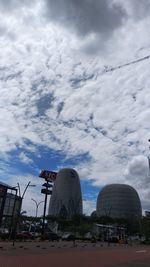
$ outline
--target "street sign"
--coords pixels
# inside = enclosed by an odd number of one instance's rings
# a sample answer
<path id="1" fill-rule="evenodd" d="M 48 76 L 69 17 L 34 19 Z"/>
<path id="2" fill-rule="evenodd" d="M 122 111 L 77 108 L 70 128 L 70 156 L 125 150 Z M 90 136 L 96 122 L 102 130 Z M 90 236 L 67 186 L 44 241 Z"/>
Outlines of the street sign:
<path id="1" fill-rule="evenodd" d="M 41 189 L 41 193 L 48 195 L 51 195 L 52 193 L 53 192 L 47 189 Z"/>
<path id="2" fill-rule="evenodd" d="M 57 173 L 52 171 L 44 170 L 43 169 L 39 175 L 39 177 L 43 178 L 47 181 L 51 182 L 56 180 Z"/>
<path id="3" fill-rule="evenodd" d="M 52 188 L 53 186 L 54 185 L 47 183 L 45 183 L 41 186 L 45 186 L 47 188 Z"/>

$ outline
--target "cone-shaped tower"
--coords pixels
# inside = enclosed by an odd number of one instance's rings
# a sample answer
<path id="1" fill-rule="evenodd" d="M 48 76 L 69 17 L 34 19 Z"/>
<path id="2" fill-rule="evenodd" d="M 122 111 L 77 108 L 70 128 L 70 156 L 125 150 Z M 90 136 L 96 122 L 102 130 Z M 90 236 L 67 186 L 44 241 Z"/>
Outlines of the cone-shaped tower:
<path id="1" fill-rule="evenodd" d="M 79 177 L 77 173 L 74 169 L 66 168 L 64 168 L 59 171 L 54 185 L 52 195 L 50 200 L 49 209 L 49 215 L 52 215 L 57 216 L 61 215 L 67 218 L 71 218 L 73 215 L 78 214 L 82 214 L 82 200 L 80 184 Z"/>

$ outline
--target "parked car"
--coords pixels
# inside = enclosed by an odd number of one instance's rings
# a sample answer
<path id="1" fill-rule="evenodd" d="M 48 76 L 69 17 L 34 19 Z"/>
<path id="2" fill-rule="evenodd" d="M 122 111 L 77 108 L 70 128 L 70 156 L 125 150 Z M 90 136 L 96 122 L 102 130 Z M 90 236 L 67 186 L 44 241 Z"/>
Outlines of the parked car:
<path id="1" fill-rule="evenodd" d="M 0 237 L 3 241 L 4 240 L 9 238 L 9 233 L 8 229 L 2 229 L 1 227 L 0 232 Z"/>
<path id="2" fill-rule="evenodd" d="M 43 238 L 44 240 L 55 241 L 59 241 L 60 238 L 56 233 L 52 232 L 46 232 L 45 234 L 44 232 Z"/>
<path id="3" fill-rule="evenodd" d="M 40 238 L 41 237 L 41 233 L 37 232 L 31 232 L 31 234 L 32 234 L 34 238 Z"/>
<path id="4" fill-rule="evenodd" d="M 5 234 L 9 233 L 9 230 L 6 228 L 0 228 L 0 233 L 4 233 Z"/>
<path id="5" fill-rule="evenodd" d="M 113 236 L 109 237 L 106 241 L 112 243 L 119 243 L 119 237 L 117 236 Z"/>
<path id="6" fill-rule="evenodd" d="M 74 241 L 75 239 L 75 235 L 69 233 L 67 233 L 65 234 L 60 238 L 64 241 Z"/>
<path id="7" fill-rule="evenodd" d="M 85 236 L 81 239 L 84 241 L 91 241 L 91 240 L 93 236 L 91 233 L 92 232 L 87 232 L 87 233 L 83 235 Z"/>
<path id="8" fill-rule="evenodd" d="M 24 231 L 17 233 L 16 238 L 19 239 L 34 239 L 34 235 L 30 232 L 28 231 Z"/>

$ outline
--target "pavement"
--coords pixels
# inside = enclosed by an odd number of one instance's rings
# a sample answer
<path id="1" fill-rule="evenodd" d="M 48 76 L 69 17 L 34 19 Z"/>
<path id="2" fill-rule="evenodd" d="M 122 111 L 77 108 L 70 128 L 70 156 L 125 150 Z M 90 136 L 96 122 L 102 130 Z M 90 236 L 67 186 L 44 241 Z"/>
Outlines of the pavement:
<path id="1" fill-rule="evenodd" d="M 50 242 L 46 241 L 40 242 L 15 242 L 15 246 L 10 242 L 0 242 L 0 267 L 54 267 L 150 267 L 150 246 L 133 245 L 133 246 L 128 245 L 112 244 L 102 243 L 98 242 L 95 244 L 88 242 L 76 242 L 75 247 L 72 242 L 63 241 L 57 242 Z"/>

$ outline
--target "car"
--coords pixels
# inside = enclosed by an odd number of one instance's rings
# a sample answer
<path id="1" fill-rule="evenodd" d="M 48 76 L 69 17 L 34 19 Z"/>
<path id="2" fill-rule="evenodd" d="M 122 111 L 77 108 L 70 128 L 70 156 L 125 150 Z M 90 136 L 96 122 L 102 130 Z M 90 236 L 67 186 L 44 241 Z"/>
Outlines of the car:
<path id="1" fill-rule="evenodd" d="M 110 237 L 109 237 L 106 241 L 110 243 L 119 243 L 119 240 L 118 236 L 112 236 Z"/>
<path id="2" fill-rule="evenodd" d="M 31 232 L 31 234 L 32 234 L 34 238 L 40 238 L 41 237 L 41 233 L 37 232 Z"/>
<path id="3" fill-rule="evenodd" d="M 17 239 L 34 239 L 34 237 L 32 233 L 28 231 L 24 231 L 17 233 L 16 236 Z"/>
<path id="4" fill-rule="evenodd" d="M 55 241 L 59 241 L 60 238 L 56 233 L 52 232 L 46 232 L 45 234 L 44 232 L 43 238 L 44 240 Z"/>
<path id="5" fill-rule="evenodd" d="M 91 233 L 92 232 L 88 232 L 85 234 L 84 235 L 82 239 L 84 241 L 91 241 L 91 240 L 93 236 Z"/>
<path id="6" fill-rule="evenodd" d="M 75 239 L 75 235 L 68 233 L 66 234 L 65 234 L 60 238 L 64 241 L 74 241 Z"/>
<path id="7" fill-rule="evenodd" d="M 0 234 L 3 233 L 1 234 L 5 234 L 9 233 L 9 230 L 6 228 L 0 228 Z"/>
<path id="8" fill-rule="evenodd" d="M 0 234 L 0 239 L 5 240 L 9 238 L 10 236 L 9 232 L 5 231 L 1 231 Z"/>

